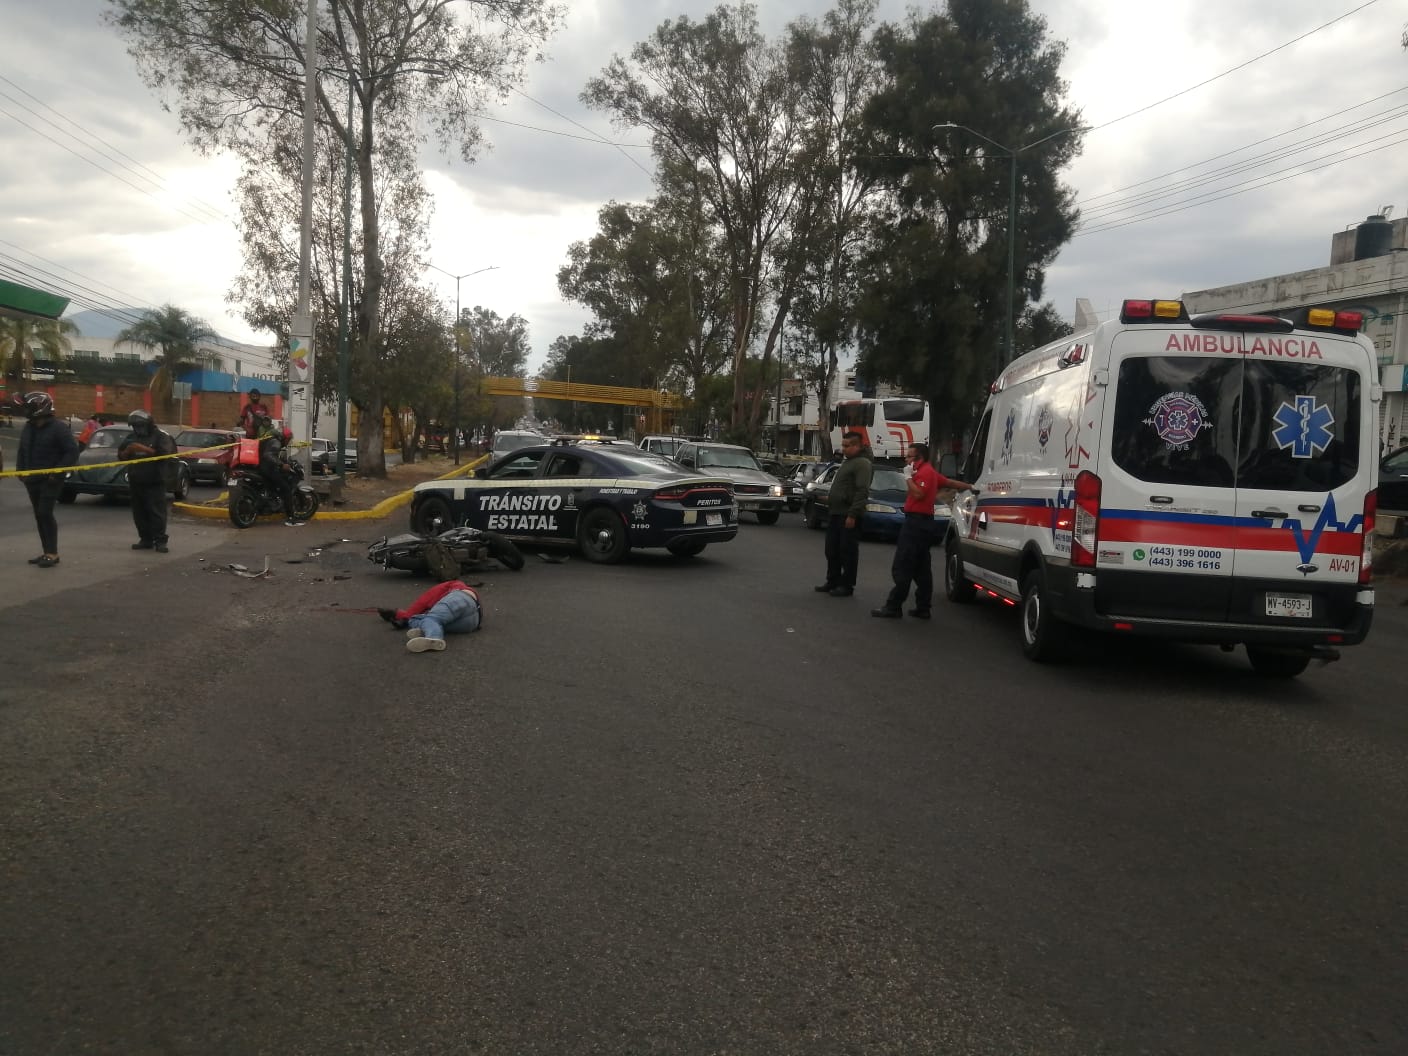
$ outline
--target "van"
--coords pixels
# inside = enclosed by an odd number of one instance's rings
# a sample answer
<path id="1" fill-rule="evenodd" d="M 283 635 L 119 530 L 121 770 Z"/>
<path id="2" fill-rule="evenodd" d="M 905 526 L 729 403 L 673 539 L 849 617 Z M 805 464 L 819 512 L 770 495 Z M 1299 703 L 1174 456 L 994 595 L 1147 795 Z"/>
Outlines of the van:
<path id="1" fill-rule="evenodd" d="M 490 454 L 493 459 L 518 449 L 548 443 L 547 438 L 539 433 L 521 430 L 500 430 L 494 433 Z"/>
<path id="2" fill-rule="evenodd" d="M 1375 428 L 1381 395 L 1373 346 L 1360 333 L 1361 313 L 1305 308 L 1291 316 L 1213 314 L 1190 318 L 1181 301 L 1129 300 L 1118 316 L 1013 360 L 993 385 L 960 478 L 975 485 L 956 499 L 943 557 L 948 600 L 965 604 L 981 594 L 1019 606 L 1022 648 L 1035 661 L 1059 660 L 1078 629 L 1244 647 L 1254 670 L 1267 676 L 1295 677 L 1314 659 L 1337 660 L 1339 647 L 1363 641 L 1370 627 L 1374 600 L 1371 570 L 1377 482 Z"/>

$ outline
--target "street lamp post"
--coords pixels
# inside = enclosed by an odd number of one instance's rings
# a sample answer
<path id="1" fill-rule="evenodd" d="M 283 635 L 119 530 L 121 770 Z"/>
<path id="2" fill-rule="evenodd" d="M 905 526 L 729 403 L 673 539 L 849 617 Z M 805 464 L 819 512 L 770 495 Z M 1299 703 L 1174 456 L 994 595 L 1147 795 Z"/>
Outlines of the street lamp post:
<path id="1" fill-rule="evenodd" d="M 461 279 L 492 270 L 497 270 L 497 266 L 487 266 L 467 273 L 455 274 L 429 263 L 427 266 L 454 279 L 456 283 L 455 322 L 454 419 L 452 425 L 452 440 L 454 464 L 459 465 L 460 446 L 459 439 L 461 347 L 460 337 L 461 327 L 460 286 Z"/>
<path id="2" fill-rule="evenodd" d="M 1014 356 L 1015 297 L 1015 252 L 1017 209 L 1017 165 L 1019 155 L 1032 148 L 1060 136 L 1087 131 L 1087 127 L 1079 126 L 1060 129 L 1036 140 L 1015 148 L 1009 147 L 967 126 L 946 121 L 932 126 L 934 130 L 950 129 L 964 131 L 1001 150 L 1010 160 L 1010 175 L 1007 238 L 1006 313 L 1004 332 L 1003 361 L 998 363 L 995 373 L 999 372 L 1004 362 L 1010 362 Z"/>

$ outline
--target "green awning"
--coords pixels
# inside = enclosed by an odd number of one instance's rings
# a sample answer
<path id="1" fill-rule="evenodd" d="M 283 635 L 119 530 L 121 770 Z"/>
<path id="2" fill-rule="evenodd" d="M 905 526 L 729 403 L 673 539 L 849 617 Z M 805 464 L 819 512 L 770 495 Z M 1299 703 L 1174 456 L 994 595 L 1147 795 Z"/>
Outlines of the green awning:
<path id="1" fill-rule="evenodd" d="M 69 299 L 40 290 L 0 279 L 0 315 L 43 321 L 57 320 L 69 305 Z"/>

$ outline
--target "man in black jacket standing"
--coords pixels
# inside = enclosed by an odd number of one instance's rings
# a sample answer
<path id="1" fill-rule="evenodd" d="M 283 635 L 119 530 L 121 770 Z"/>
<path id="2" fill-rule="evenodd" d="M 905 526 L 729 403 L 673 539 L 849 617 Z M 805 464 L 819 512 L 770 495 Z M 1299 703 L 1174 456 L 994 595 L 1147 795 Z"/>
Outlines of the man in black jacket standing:
<path id="1" fill-rule="evenodd" d="M 21 471 L 57 469 L 74 465 L 78 456 L 78 445 L 67 423 L 56 418 L 52 398 L 46 392 L 32 392 L 20 397 L 20 406 L 27 420 L 19 439 L 16 468 Z M 30 563 L 42 568 L 50 568 L 59 563 L 57 521 L 54 515 L 55 505 L 63 489 L 65 474 L 60 472 L 38 474 L 22 478 L 32 505 L 43 551 L 38 557 L 28 559 Z"/>
<path id="2" fill-rule="evenodd" d="M 863 436 L 859 432 L 849 431 L 842 436 L 842 464 L 833 477 L 828 498 L 828 519 L 825 549 L 827 564 L 826 582 L 813 589 L 836 597 L 853 596 L 858 570 L 860 527 L 868 498 L 872 474 L 872 466 Z"/>
<path id="3" fill-rule="evenodd" d="M 141 461 L 127 467 L 131 512 L 140 539 L 131 549 L 153 549 L 160 553 L 168 552 L 167 522 L 168 518 L 167 475 L 174 469 L 169 458 L 163 461 Z M 176 446 L 171 436 L 156 426 L 151 414 L 144 410 L 134 410 L 127 418 L 132 431 L 119 447 L 118 458 L 123 461 L 175 454 Z"/>

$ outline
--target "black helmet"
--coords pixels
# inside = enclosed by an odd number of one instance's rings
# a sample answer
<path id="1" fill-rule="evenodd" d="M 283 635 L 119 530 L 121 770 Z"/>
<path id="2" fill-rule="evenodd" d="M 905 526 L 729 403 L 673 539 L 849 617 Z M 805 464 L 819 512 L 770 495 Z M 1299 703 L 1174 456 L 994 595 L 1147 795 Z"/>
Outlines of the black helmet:
<path id="1" fill-rule="evenodd" d="M 54 414 L 54 405 L 52 399 L 46 392 L 34 391 L 23 395 L 20 400 L 25 418 L 31 418 Z"/>
<path id="2" fill-rule="evenodd" d="M 154 419 L 150 413 L 142 409 L 138 409 L 129 413 L 127 420 L 129 425 L 137 432 L 145 432 L 152 428 L 154 424 Z"/>

